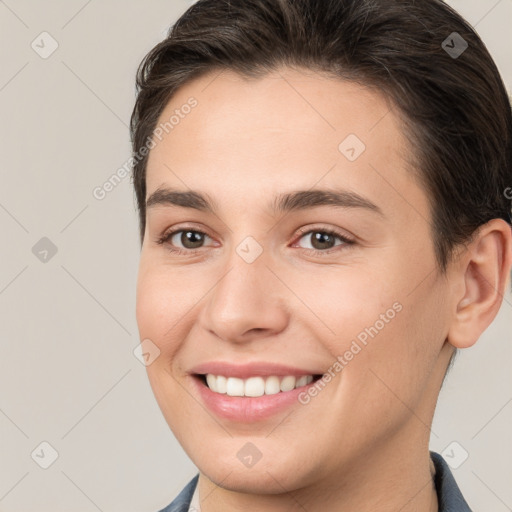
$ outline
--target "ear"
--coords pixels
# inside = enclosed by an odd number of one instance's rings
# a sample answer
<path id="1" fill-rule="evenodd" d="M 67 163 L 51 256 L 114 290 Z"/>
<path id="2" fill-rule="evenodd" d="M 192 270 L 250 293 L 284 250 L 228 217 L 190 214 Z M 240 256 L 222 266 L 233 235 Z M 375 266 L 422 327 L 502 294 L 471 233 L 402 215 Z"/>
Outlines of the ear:
<path id="1" fill-rule="evenodd" d="M 452 320 L 447 338 L 449 343 L 457 348 L 466 348 L 474 345 L 484 331 L 491 323 L 497 315 L 508 287 L 510 273 L 512 265 L 512 230 L 510 225 L 502 219 L 492 219 L 477 230 L 474 237 L 453 265 L 451 278 L 454 282 L 454 293 L 450 304 L 453 310 Z"/>

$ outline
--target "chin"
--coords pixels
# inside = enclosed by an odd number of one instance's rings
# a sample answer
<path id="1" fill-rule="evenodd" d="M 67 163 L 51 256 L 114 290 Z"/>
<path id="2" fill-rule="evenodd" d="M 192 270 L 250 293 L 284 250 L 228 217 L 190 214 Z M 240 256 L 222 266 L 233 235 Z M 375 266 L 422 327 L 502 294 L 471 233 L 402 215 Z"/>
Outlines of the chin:
<path id="1" fill-rule="evenodd" d="M 288 491 L 296 489 L 301 486 L 298 482 L 301 478 L 297 471 L 293 472 L 292 468 L 277 468 L 273 464 L 270 468 L 262 467 L 258 469 L 254 468 L 245 468 L 224 466 L 222 469 L 218 468 L 211 468 L 211 471 L 200 469 L 200 472 L 215 484 L 227 490 L 249 494 L 266 495 L 282 494 L 285 488 Z"/>
<path id="2" fill-rule="evenodd" d="M 282 494 L 285 489 L 289 491 L 298 489 L 310 483 L 315 472 L 313 467 L 316 463 L 311 456 L 306 456 L 294 447 L 272 446 L 269 439 L 259 439 L 252 436 L 248 438 L 238 437 L 229 438 L 214 443 L 215 449 L 208 453 L 198 447 L 201 443 L 192 443 L 194 448 L 186 452 L 202 474 L 215 484 L 225 489 L 238 492 L 263 495 Z M 253 446 L 257 444 L 262 450 L 258 460 L 258 453 Z M 248 458 L 244 461 L 244 457 L 249 457 L 254 456 L 252 461 Z M 311 463 L 311 468 L 306 465 L 307 461 Z M 251 447 L 251 437 L 255 444 Z M 280 452 L 279 457 L 275 452 Z"/>

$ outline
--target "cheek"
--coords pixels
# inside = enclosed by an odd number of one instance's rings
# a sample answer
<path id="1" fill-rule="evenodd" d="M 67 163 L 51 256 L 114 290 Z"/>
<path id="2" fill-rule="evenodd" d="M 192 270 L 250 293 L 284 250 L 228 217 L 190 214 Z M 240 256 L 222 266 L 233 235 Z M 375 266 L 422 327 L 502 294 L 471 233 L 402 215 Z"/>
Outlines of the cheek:
<path id="1" fill-rule="evenodd" d="M 141 338 L 149 338 L 164 348 L 182 330 L 187 318 L 187 314 L 193 310 L 193 306 L 198 302 L 197 296 L 201 297 L 200 293 L 192 287 L 187 285 L 187 280 L 176 271 L 162 266 L 154 265 L 141 261 L 137 282 L 136 305 L 136 317 Z"/>
<path id="2" fill-rule="evenodd" d="M 360 267 L 319 268 L 314 272 L 310 272 L 308 280 L 302 275 L 290 276 L 289 282 L 293 280 L 294 296 L 290 296 L 296 312 L 296 318 L 305 323 L 307 327 L 316 329 L 316 338 L 329 347 L 329 351 L 335 357 L 350 349 L 353 340 L 358 340 L 363 348 L 365 342 L 386 331 L 400 314 L 397 310 L 401 309 L 398 299 L 399 295 L 392 285 L 393 281 L 389 277 L 384 281 L 361 265 Z"/>
<path id="3" fill-rule="evenodd" d="M 170 290 L 170 282 L 153 270 L 147 271 L 141 266 L 137 282 L 136 305 L 136 317 L 139 333 L 139 339 L 144 343 L 148 343 L 150 347 L 157 346 L 152 349 L 154 353 L 158 352 L 158 356 L 145 368 L 152 388 L 158 402 L 162 407 L 164 399 L 163 395 L 168 393 L 169 387 L 174 385 L 169 373 L 175 355 L 180 345 L 180 329 L 181 325 L 177 320 L 182 314 Z"/>
<path id="4" fill-rule="evenodd" d="M 429 388 L 429 380 L 445 338 L 445 322 L 446 312 L 443 303 L 443 290 L 435 285 L 424 290 L 417 290 L 412 294 L 408 291 L 401 291 L 398 287 L 396 292 L 384 297 L 382 303 L 394 305 L 393 312 L 380 306 L 380 301 L 369 301 L 368 307 L 373 312 L 369 316 L 367 311 L 363 317 L 365 324 L 357 334 L 357 328 L 352 331 L 352 339 L 362 348 L 342 371 L 343 383 L 340 389 L 340 403 L 344 403 L 347 410 L 359 410 L 359 418 L 365 425 L 375 425 L 376 432 L 387 423 L 390 430 L 410 418 L 412 410 L 416 410 L 425 399 Z M 362 333 L 365 343 L 360 343 L 357 335 Z"/>
<path id="5" fill-rule="evenodd" d="M 329 332 L 322 338 L 331 355 L 333 363 L 341 357 L 342 375 L 340 391 L 346 396 L 360 397 L 364 395 L 366 401 L 390 405 L 392 401 L 400 405 L 400 399 L 411 405 L 419 399 L 444 340 L 446 309 L 443 303 L 444 291 L 442 284 L 429 280 L 411 293 L 412 288 L 409 270 L 404 262 L 402 266 L 388 264 L 387 271 L 361 273 L 353 269 L 343 269 L 336 278 L 316 280 L 326 284 L 313 290 L 304 283 L 297 293 L 313 298 L 307 303 L 321 320 L 317 334 Z"/>
<path id="6" fill-rule="evenodd" d="M 169 426 L 173 431 L 179 430 L 177 421 L 189 421 L 186 411 L 182 410 L 182 390 L 173 374 L 173 366 L 176 360 L 175 356 L 178 351 L 185 336 L 184 330 L 188 328 L 185 321 L 188 308 L 182 296 L 184 292 L 174 280 L 170 271 L 163 272 L 161 268 L 156 265 L 148 263 L 142 259 L 138 274 L 136 298 L 136 316 L 140 340 L 150 340 L 159 349 L 159 355 L 146 368 L 149 382 L 156 400 Z M 174 414 L 178 409 L 181 414 Z M 181 294 L 175 292 L 181 290 Z"/>

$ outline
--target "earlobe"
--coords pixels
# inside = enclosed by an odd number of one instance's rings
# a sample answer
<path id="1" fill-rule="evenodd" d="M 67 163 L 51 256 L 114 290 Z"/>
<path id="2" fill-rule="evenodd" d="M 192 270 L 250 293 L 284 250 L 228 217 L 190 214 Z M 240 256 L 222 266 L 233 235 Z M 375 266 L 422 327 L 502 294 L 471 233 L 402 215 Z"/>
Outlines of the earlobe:
<path id="1" fill-rule="evenodd" d="M 472 241 L 452 269 L 453 279 L 458 280 L 457 293 L 453 295 L 454 312 L 447 338 L 449 343 L 457 348 L 467 348 L 475 344 L 481 335 L 494 319 L 499 310 L 506 292 L 509 275 L 512 264 L 512 233 L 509 225 L 501 219 L 493 219 L 480 228 Z"/>

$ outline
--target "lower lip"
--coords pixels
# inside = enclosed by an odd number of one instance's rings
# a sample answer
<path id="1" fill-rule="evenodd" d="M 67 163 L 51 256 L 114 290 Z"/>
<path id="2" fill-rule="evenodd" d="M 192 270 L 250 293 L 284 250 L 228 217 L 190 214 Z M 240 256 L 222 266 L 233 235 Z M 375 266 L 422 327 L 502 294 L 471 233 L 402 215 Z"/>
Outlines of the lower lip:
<path id="1" fill-rule="evenodd" d="M 233 397 L 225 394 L 215 393 L 198 377 L 192 377 L 197 387 L 203 401 L 210 411 L 222 418 L 243 423 L 250 423 L 267 419 L 299 402 L 298 398 L 301 393 L 306 392 L 309 387 L 314 385 L 316 381 L 304 386 L 285 392 L 281 392 L 271 395 L 264 395 L 260 397 Z"/>

